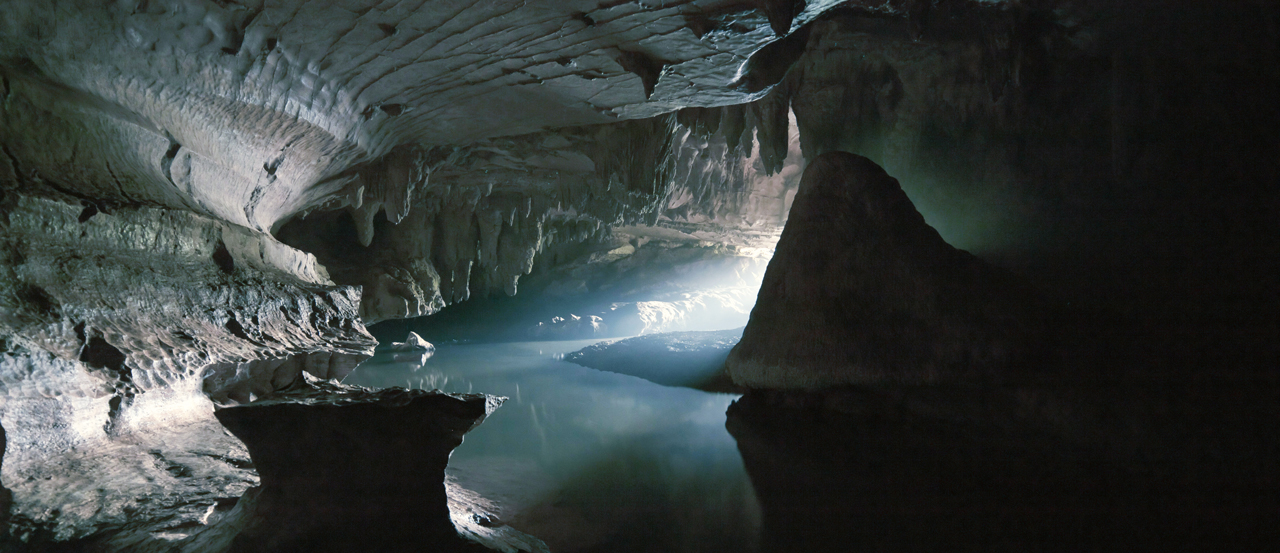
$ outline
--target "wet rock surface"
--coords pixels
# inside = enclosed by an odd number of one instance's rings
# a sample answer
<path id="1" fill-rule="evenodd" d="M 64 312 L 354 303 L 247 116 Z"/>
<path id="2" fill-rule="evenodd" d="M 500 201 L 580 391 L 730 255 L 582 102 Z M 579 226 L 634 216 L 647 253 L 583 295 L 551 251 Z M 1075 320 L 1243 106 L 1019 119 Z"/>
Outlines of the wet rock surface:
<path id="1" fill-rule="evenodd" d="M 267 235 L 183 211 L 142 207 L 92 213 L 85 219 L 86 208 L 37 197 L 9 196 L 0 238 L 4 253 L 3 310 L 0 323 L 8 334 L 64 357 L 119 373 L 138 388 L 163 387 L 166 380 L 193 375 L 209 364 L 283 358 L 300 353 L 321 352 L 368 357 L 375 343 L 358 318 L 359 289 L 334 285 L 312 255 L 286 246 Z"/>
<path id="2" fill-rule="evenodd" d="M 213 405 L 200 389 L 200 380 L 192 378 L 174 382 L 168 387 L 139 393 L 122 409 L 111 391 L 112 376 L 78 362 L 59 359 L 46 352 L 11 350 L 0 356 L 0 379 L 4 382 L 0 423 L 9 429 L 2 474 L 5 485 L 14 495 L 7 540 L 0 540 L 0 549 L 7 551 L 96 551 L 165 551 L 220 519 L 245 491 L 259 481 L 246 449 L 213 418 Z"/>
<path id="3" fill-rule="evenodd" d="M 4 525 L 5 529 L 2 535 L 9 534 L 8 525 L 12 500 L 12 492 L 0 484 L 0 524 Z M 0 473 L 2 473 L 3 465 L 3 456 L 7 449 L 7 439 L 2 425 L 0 425 Z M 8 538 L 0 538 L 1 541 Z"/>
<path id="4" fill-rule="evenodd" d="M 753 388 L 808 389 L 873 382 L 932 383 L 959 381 L 995 381 L 1034 352 L 1042 322 L 1031 288 L 1014 276 L 946 243 L 915 209 L 896 181 L 866 157 L 835 151 L 819 157 L 808 166 L 743 337 L 728 358 L 727 366 L 734 383 Z"/>
<path id="5" fill-rule="evenodd" d="M 106 550 L 163 548 L 205 527 L 209 508 L 233 500 L 258 479 L 242 446 L 213 419 L 213 405 L 247 402 L 288 386 L 305 371 L 324 378 L 340 377 L 372 353 L 374 341 L 358 318 L 359 290 L 334 285 L 312 256 L 279 243 L 270 236 L 185 211 L 146 207 L 102 208 L 6 192 L 0 228 L 0 329 L 6 336 L 0 363 L 0 417 L 9 441 L 2 473 L 6 487 L 14 491 L 12 536 L 20 543 L 91 543 Z"/>
<path id="6" fill-rule="evenodd" d="M 745 390 L 730 381 L 724 369 L 724 362 L 730 351 L 738 342 L 742 332 L 741 328 L 719 331 L 698 331 L 659 333 L 620 340 L 602 342 L 565 355 L 564 360 L 591 368 L 634 376 L 667 386 L 684 386 L 706 391 L 739 393 Z"/>
<path id="7" fill-rule="evenodd" d="M 235 536 L 229 551 L 305 551 L 401 550 L 418 547 L 462 551 L 478 548 L 460 537 L 450 518 L 444 471 L 451 451 L 462 443 L 463 435 L 481 422 L 505 399 L 483 395 L 452 395 L 430 391 L 395 389 L 370 390 L 307 378 L 267 400 L 217 410 L 217 419 L 246 444 L 261 479 L 261 487 L 255 489 L 252 510 L 242 514 L 243 529 Z"/>

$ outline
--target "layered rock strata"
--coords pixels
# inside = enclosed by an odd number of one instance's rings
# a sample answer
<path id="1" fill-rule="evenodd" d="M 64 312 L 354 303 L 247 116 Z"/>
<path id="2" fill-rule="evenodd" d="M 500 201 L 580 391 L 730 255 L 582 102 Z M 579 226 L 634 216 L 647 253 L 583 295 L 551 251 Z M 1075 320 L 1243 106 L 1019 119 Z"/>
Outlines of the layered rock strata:
<path id="1" fill-rule="evenodd" d="M 9 439 L 1 476 L 13 492 L 17 539 L 72 541 L 121 532 L 114 548 L 139 547 L 141 542 L 177 540 L 201 527 L 207 507 L 233 500 L 256 479 L 240 443 L 224 434 L 212 415 L 213 403 L 233 404 L 267 396 L 289 385 L 305 371 L 324 378 L 341 377 L 372 353 L 375 342 L 358 318 L 359 289 L 334 285 L 314 258 L 261 233 L 188 212 L 148 207 L 98 206 L 6 193 L 0 231 L 0 329 L 6 336 L 0 364 L 0 420 Z"/>
<path id="2" fill-rule="evenodd" d="M 552 2 L 436 2 L 390 7 L 309 2 L 218 4 L 165 1 L 141 5 L 109 4 L 62 10 L 35 1 L 12 4 L 0 47 L 5 63 L 3 80 L 6 110 L 0 133 L 15 171 L 55 175 L 72 161 L 82 192 L 123 202 L 146 202 L 195 211 L 250 228 L 266 231 L 291 214 L 326 201 L 339 190 L 359 196 L 380 187 L 375 173 L 361 168 L 407 143 L 465 143 L 493 136 L 653 116 L 686 106 L 735 103 L 751 96 L 732 87 L 740 62 L 761 46 L 830 6 L 771 16 L 751 5 L 719 0 L 650 5 L 635 3 L 588 7 Z M 400 181 L 374 199 L 394 204 L 411 182 Z"/>
<path id="3" fill-rule="evenodd" d="M 322 351 L 354 355 L 371 355 L 374 342 L 358 319 L 359 289 L 334 285 L 314 257 L 280 243 L 267 235 L 183 211 L 148 208 L 126 208 L 104 212 L 91 204 L 78 206 L 58 201 L 12 195 L 3 223 L 3 315 L 4 331 L 65 358 L 78 358 L 94 366 L 137 370 L 134 380 L 140 389 L 162 384 L 169 375 L 192 373 L 211 363 L 287 357 L 293 354 Z"/>
<path id="4" fill-rule="evenodd" d="M 725 363 L 734 383 L 753 388 L 805 389 L 869 383 L 934 383 L 956 381 L 996 381 L 1033 351 L 1041 322 L 1029 289 L 1010 274 L 948 245 L 914 208 L 896 181 L 866 157 L 837 152 L 821 155 L 807 169 L 743 336 Z"/>

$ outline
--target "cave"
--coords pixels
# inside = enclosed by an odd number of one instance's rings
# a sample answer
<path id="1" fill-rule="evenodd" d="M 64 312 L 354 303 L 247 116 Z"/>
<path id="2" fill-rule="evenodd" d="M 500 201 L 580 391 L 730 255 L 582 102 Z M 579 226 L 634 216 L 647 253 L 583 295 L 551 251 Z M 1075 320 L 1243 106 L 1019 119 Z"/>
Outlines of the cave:
<path id="1" fill-rule="evenodd" d="M 8 0 L 0 26 L 0 551 L 27 552 L 499 551 L 504 552 L 1170 551 L 1268 550 L 1280 540 L 1280 3 L 1264 0 L 1212 3 L 1189 0 L 419 0 L 415 2 L 263 0 L 122 0 L 92 3 Z"/>

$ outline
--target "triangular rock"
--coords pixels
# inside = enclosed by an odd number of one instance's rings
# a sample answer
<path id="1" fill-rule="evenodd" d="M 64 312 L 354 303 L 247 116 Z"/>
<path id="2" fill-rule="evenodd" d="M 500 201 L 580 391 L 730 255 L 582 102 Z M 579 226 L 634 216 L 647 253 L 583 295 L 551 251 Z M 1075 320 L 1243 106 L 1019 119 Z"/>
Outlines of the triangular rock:
<path id="1" fill-rule="evenodd" d="M 752 388 L 809 389 L 868 383 L 929 383 L 998 380 L 1036 348 L 1043 321 L 1031 291 L 1013 275 L 949 245 L 921 217 L 896 180 L 869 159 L 849 153 L 833 152 L 818 157 L 807 168 L 742 338 L 725 363 L 734 383 Z"/>

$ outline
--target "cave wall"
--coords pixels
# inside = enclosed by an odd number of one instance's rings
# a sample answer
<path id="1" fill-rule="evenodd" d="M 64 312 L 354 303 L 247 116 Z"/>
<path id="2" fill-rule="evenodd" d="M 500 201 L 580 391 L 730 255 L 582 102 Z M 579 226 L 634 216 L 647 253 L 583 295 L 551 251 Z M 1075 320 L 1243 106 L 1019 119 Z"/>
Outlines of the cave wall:
<path id="1" fill-rule="evenodd" d="M 541 266 L 543 272 L 564 264 L 574 246 L 611 244 L 611 229 L 633 225 L 665 225 L 702 233 L 709 241 L 756 247 L 764 245 L 753 234 L 769 234 L 782 225 L 798 182 L 799 146 L 795 129 L 782 129 L 793 139 L 771 167 L 754 149 L 754 136 L 743 132 L 743 122 L 722 132 L 714 109 L 695 109 L 651 119 L 483 140 L 469 145 L 422 152 L 424 180 L 414 188 L 402 212 L 386 211 L 371 201 L 339 211 L 308 212 L 290 220 L 276 234 L 284 242 L 316 255 L 337 282 L 364 286 L 361 317 L 367 322 L 427 315 L 475 296 L 516 295 L 520 279 Z M 789 150 L 791 166 L 782 167 Z"/>
<path id="2" fill-rule="evenodd" d="M 1042 359 L 1036 351 L 1042 348 L 1046 307 L 1022 279 L 947 244 L 935 230 L 927 225 L 895 180 L 867 158 L 845 152 L 828 152 L 814 159 L 805 171 L 788 221 L 764 276 L 749 322 L 724 365 L 734 383 L 748 388 L 813 389 L 882 384 L 929 385 L 956 383 L 991 385 L 1012 380 Z"/>
<path id="3" fill-rule="evenodd" d="M 448 305 L 497 294 L 588 289 L 649 257 L 620 258 L 619 227 L 668 227 L 716 246 L 758 246 L 783 224 L 804 163 L 835 149 L 865 155 L 896 177 L 924 217 L 951 244 L 1023 273 L 1057 302 L 1089 308 L 1078 327 L 1113 339 L 1093 354 L 1100 374 L 1137 358 L 1156 372 L 1266 374 L 1276 353 L 1279 147 L 1277 9 L 1269 3 L 1045 1 L 703 2 L 464 2 L 343 6 L 328 2 L 10 2 L 0 31 L 0 333 L 4 338 L 4 483 L 15 490 L 15 512 L 63 539 L 83 538 L 100 520 L 123 521 L 127 489 L 64 522 L 44 507 L 62 500 L 39 481 L 61 443 L 86 444 L 87 452 L 110 451 L 151 427 L 211 430 L 213 404 L 244 403 L 273 394 L 302 374 L 340 378 L 373 349 L 366 323 L 435 313 Z M 183 473 L 139 447 L 124 457 L 148 474 Z M 246 486 L 252 474 L 232 461 L 217 461 L 210 471 Z M 1111 361 L 1110 345 L 1136 336 L 1146 344 Z"/>
<path id="4" fill-rule="evenodd" d="M 6 431 L 3 483 L 15 493 L 14 545 L 50 541 L 106 550 L 161 549 L 216 521 L 256 477 L 240 442 L 222 433 L 212 412 L 274 395 L 306 374 L 340 379 L 373 350 L 365 321 L 424 314 L 482 291 L 512 292 L 542 246 L 599 239 L 619 220 L 653 216 L 670 185 L 653 177 L 672 168 L 667 152 L 690 137 L 669 116 L 601 130 L 582 127 L 661 115 L 683 106 L 739 102 L 751 95 L 730 89 L 738 59 L 816 13 L 719 1 L 592 6 L 550 2 L 440 2 L 411 5 L 164 1 L 96 4 L 21 2 L 9 4 L 0 31 L 0 268 L 0 333 L 5 336 L 1 421 Z M 316 223 L 297 232 L 281 226 L 294 219 Z M 407 242 L 374 227 L 400 228 Z M 635 155 L 644 163 L 606 163 Z"/>
<path id="5" fill-rule="evenodd" d="M 1271 3 L 1216 5 L 1182 2 L 1138 5 L 1024 4 L 1018 9 L 957 12 L 942 1 L 914 17 L 896 18 L 866 10 L 835 12 L 811 25 L 806 46 L 769 94 L 795 111 L 805 157 L 820 162 L 836 150 L 865 154 L 897 179 L 926 220 L 950 242 L 1026 276 L 1049 302 L 1041 305 L 1053 337 L 1039 362 L 1006 366 L 1005 382 L 917 385 L 899 373 L 866 375 L 855 362 L 822 372 L 826 360 L 874 355 L 931 324 L 881 325 L 890 338 L 868 345 L 838 335 L 865 320 L 824 327 L 803 314 L 858 315 L 865 304 L 831 298 L 855 272 L 834 270 L 857 247 L 814 238 L 793 244 L 803 256 L 762 289 L 759 305 L 776 302 L 747 332 L 787 357 L 815 358 L 798 375 L 784 370 L 741 372 L 755 388 L 729 412 L 729 422 L 764 506 L 766 542 L 780 550 L 839 551 L 854 543 L 885 547 L 1006 549 L 1165 548 L 1265 547 L 1274 540 L 1276 475 L 1277 427 L 1277 212 L 1277 108 L 1277 10 Z M 914 309 L 911 295 L 888 289 L 873 313 L 889 318 Z M 919 527 L 931 514 L 958 510 L 979 520 L 940 529 Z M 926 340 L 891 358 L 910 359 L 938 347 L 966 347 L 970 341 Z M 984 440 L 998 439 L 949 459 L 967 446 L 948 445 L 940 455 L 923 451 L 954 438 Z M 833 200 L 823 218 L 857 218 L 859 205 L 840 209 Z M 816 515 L 794 508 L 814 499 L 837 508 Z M 919 269 L 898 280 L 907 287 L 931 276 Z M 925 464 L 884 462 L 908 450 Z M 949 297 L 984 292 L 991 279 Z M 911 435 L 931 425 L 923 448 Z M 817 337 L 777 339 L 799 329 Z"/>
<path id="6" fill-rule="evenodd" d="M 105 527 L 121 530 L 117 550 L 171 527 L 173 537 L 210 516 L 205 512 L 235 498 L 257 479 L 242 444 L 225 434 L 213 418 L 214 401 L 229 405 L 266 396 L 294 381 L 305 370 L 324 378 L 341 376 L 371 354 L 375 342 L 358 318 L 359 290 L 333 285 L 312 256 L 283 245 L 267 235 L 183 211 L 143 207 L 99 208 L 7 192 L 1 238 L 5 272 L 0 287 L 0 324 L 6 337 L 0 368 L 0 418 L 8 441 L 1 477 L 14 496 L 14 540 L 90 540 Z"/>
<path id="7" fill-rule="evenodd" d="M 795 113 L 806 160 L 832 150 L 866 155 L 896 177 L 929 222 L 953 245 L 1031 274 L 1068 301 L 1106 305 L 1128 313 L 1186 309 L 1208 319 L 1224 309 L 1258 321 L 1275 302 L 1276 198 L 1275 124 L 1280 116 L 1270 98 L 1280 91 L 1276 68 L 1276 8 L 1264 2 L 1215 7 L 1193 2 L 1168 2 L 1159 5 L 1029 4 L 1013 8 L 969 9 L 941 2 L 913 16 L 896 18 L 857 8 L 833 11 L 809 25 L 806 46 L 766 100 L 788 105 Z"/>

